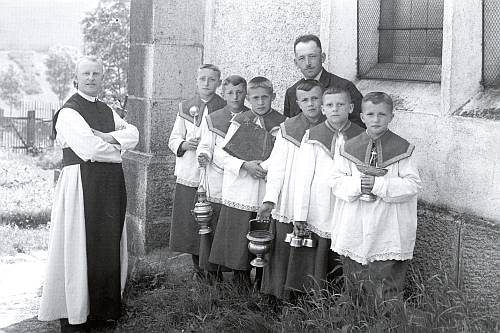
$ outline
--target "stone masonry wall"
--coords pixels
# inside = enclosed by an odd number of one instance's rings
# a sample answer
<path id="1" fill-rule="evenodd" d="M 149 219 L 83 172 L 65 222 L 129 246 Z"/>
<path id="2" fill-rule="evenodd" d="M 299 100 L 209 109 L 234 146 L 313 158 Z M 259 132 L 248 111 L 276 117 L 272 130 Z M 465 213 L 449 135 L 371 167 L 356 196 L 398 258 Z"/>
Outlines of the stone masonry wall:
<path id="1" fill-rule="evenodd" d="M 213 11 L 206 15 L 212 15 L 206 27 L 204 61 L 215 64 L 221 69 L 223 77 L 234 74 L 243 76 L 247 81 L 256 76 L 264 76 L 272 81 L 277 98 L 272 106 L 277 110 L 283 113 L 283 104 L 286 88 L 301 78 L 301 74 L 293 61 L 293 43 L 297 36 L 309 33 L 319 35 L 320 29 L 320 0 L 313 0 L 306 3 L 293 0 L 271 1 L 261 1 L 213 0 Z"/>

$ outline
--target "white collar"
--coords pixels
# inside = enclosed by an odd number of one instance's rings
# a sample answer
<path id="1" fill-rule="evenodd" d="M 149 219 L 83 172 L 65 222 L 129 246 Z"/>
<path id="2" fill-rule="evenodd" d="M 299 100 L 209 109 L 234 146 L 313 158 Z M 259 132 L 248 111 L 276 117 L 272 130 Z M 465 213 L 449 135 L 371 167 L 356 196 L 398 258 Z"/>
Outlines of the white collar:
<path id="1" fill-rule="evenodd" d="M 97 97 L 91 96 L 88 95 L 84 93 L 79 90 L 77 90 L 77 93 L 81 96 L 87 100 L 91 102 L 95 102 L 97 101 Z"/>
<path id="2" fill-rule="evenodd" d="M 323 68 L 314 79 L 314 80 L 319 81 L 320 78 L 322 74 L 323 70 Z M 310 80 L 311 79 L 303 78 L 306 80 Z"/>

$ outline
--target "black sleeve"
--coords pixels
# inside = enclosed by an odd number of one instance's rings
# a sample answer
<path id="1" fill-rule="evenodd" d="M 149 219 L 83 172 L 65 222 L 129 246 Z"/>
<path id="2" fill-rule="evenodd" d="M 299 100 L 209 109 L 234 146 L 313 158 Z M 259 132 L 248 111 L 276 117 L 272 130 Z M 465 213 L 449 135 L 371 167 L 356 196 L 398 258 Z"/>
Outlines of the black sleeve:
<path id="1" fill-rule="evenodd" d="M 290 100 L 288 92 L 288 89 L 287 92 L 285 94 L 284 106 L 284 110 L 283 114 L 287 117 L 290 117 Z"/>
<path id="2" fill-rule="evenodd" d="M 354 109 L 352 113 L 349 115 L 349 120 L 354 123 L 362 127 L 362 128 L 366 128 L 366 126 L 361 120 L 360 114 L 361 112 L 361 103 L 363 96 L 352 82 L 349 82 L 346 87 L 349 92 L 351 96 L 351 100 L 354 105 Z"/>
<path id="3" fill-rule="evenodd" d="M 176 156 L 178 157 L 182 157 L 185 154 L 186 150 L 182 150 L 181 148 L 183 143 L 187 141 L 182 141 L 178 148 Z"/>

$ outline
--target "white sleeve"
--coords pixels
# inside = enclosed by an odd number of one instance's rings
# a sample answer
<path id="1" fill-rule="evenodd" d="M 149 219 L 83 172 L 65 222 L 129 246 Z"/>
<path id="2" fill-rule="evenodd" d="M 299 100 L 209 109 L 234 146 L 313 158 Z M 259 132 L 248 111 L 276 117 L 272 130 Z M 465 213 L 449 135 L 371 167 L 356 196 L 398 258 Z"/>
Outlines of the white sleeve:
<path id="1" fill-rule="evenodd" d="M 285 176 L 286 165 L 288 154 L 288 145 L 286 140 L 282 137 L 281 128 L 277 134 L 273 149 L 269 158 L 260 165 L 268 169 L 267 177 L 266 192 L 262 202 L 271 202 L 275 204 L 277 203 L 283 184 Z"/>
<path id="2" fill-rule="evenodd" d="M 196 157 L 203 153 L 207 154 L 211 161 L 213 157 L 214 148 L 215 144 L 214 139 L 214 133 L 209 130 L 208 124 L 206 116 L 205 116 L 202 121 L 200 128 L 200 141 L 197 148 L 196 153 Z"/>
<path id="3" fill-rule="evenodd" d="M 186 135 L 187 131 L 185 125 L 185 121 L 180 117 L 178 113 L 177 113 L 175 121 L 169 140 L 168 145 L 172 152 L 173 152 L 177 157 L 179 148 L 182 143 L 182 142 L 186 141 Z"/>
<path id="4" fill-rule="evenodd" d="M 229 141 L 238 129 L 240 127 L 234 123 L 232 123 L 229 128 L 225 138 L 221 145 L 221 149 L 218 149 L 217 152 L 220 156 L 220 160 L 222 161 L 224 169 L 229 171 L 235 175 L 244 176 L 246 175 L 247 171 L 241 168 L 245 161 L 229 155 L 226 151 L 222 149 Z"/>
<path id="5" fill-rule="evenodd" d="M 295 183 L 294 206 L 294 221 L 307 221 L 307 218 L 309 210 L 311 190 L 312 181 L 313 181 L 316 164 L 316 157 L 315 148 L 313 144 L 306 143 L 304 140 L 308 136 L 307 132 L 297 153 L 295 178 L 294 179 Z"/>
<path id="6" fill-rule="evenodd" d="M 375 177 L 375 183 L 372 192 L 375 195 L 382 198 L 385 202 L 404 202 L 415 196 L 421 188 L 421 183 L 415 159 L 413 156 L 400 160 L 392 167 L 396 167 L 398 171 L 398 177 L 389 177 L 389 175 L 382 177 Z"/>
<path id="7" fill-rule="evenodd" d="M 115 126 L 115 131 L 109 133 L 118 141 L 120 145 L 122 150 L 129 150 L 134 149 L 137 144 L 139 140 L 139 132 L 135 126 L 128 123 L 124 120 L 113 110 L 113 115 Z"/>
<path id="8" fill-rule="evenodd" d="M 359 198 L 361 194 L 361 182 L 360 178 L 356 176 L 352 176 L 352 169 L 351 169 L 354 164 L 344 157 L 339 154 L 335 156 L 335 159 L 332 174 L 328 182 L 329 185 L 332 189 L 332 193 L 339 199 L 349 202 L 351 202 Z"/>
<path id="9" fill-rule="evenodd" d="M 113 145 L 106 142 L 98 136 L 94 135 L 89 125 L 77 111 L 69 108 L 62 108 L 59 113 L 55 127 L 58 135 L 65 144 L 75 152 L 75 154 L 85 161 L 98 162 L 121 163 L 121 152 L 117 145 Z"/>

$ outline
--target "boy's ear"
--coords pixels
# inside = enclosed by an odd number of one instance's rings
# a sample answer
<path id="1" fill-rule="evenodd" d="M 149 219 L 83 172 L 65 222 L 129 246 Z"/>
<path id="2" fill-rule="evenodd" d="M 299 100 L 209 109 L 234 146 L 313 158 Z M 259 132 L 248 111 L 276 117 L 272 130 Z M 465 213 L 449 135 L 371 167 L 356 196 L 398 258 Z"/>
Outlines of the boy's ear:
<path id="1" fill-rule="evenodd" d="M 350 115 L 353 111 L 354 109 L 354 105 L 352 102 L 350 105 L 349 113 Z"/>
<path id="2" fill-rule="evenodd" d="M 276 93 L 273 93 L 271 97 L 271 101 L 274 101 L 276 97 Z"/>
<path id="3" fill-rule="evenodd" d="M 323 53 L 321 53 L 321 57 L 322 61 L 320 62 L 324 63 L 326 59 L 326 55 L 323 51 Z"/>
<path id="4" fill-rule="evenodd" d="M 321 112 L 324 116 L 325 115 L 324 106 L 325 105 L 321 105 Z"/>
<path id="5" fill-rule="evenodd" d="M 222 81 L 219 77 L 218 84 L 217 88 L 218 86 L 219 88 L 222 84 Z"/>
<path id="6" fill-rule="evenodd" d="M 363 123 L 366 124 L 364 120 L 364 116 L 363 112 L 360 112 L 360 118 Z"/>

